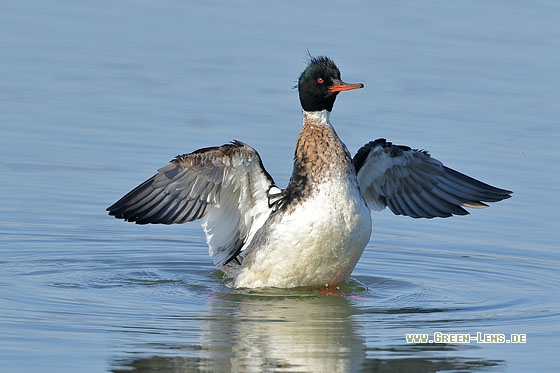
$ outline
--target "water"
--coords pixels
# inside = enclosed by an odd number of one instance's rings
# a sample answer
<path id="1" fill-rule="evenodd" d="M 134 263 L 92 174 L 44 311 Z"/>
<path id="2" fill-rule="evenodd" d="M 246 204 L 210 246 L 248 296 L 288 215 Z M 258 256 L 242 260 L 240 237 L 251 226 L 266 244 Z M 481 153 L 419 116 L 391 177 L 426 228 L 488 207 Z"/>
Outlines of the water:
<path id="1" fill-rule="evenodd" d="M 278 4 L 162 1 L 39 2 L 28 1 L 4 3 L 0 19 L 1 48 L 0 125 L 0 354 L 3 371 L 242 371 L 423 371 L 554 371 L 558 365 L 560 321 L 559 305 L 558 198 L 560 63 L 560 6 L 552 2 L 354 2 L 337 4 L 284 2 Z M 280 187 L 289 179 L 293 149 L 301 121 L 296 91 L 291 89 L 303 67 L 307 48 L 313 54 L 327 54 L 337 62 L 347 82 L 363 82 L 366 89 L 341 95 L 331 118 L 339 134 L 353 153 L 365 142 L 382 136 L 394 142 L 426 149 L 449 166 L 496 185 L 516 191 L 513 198 L 466 217 L 419 221 L 382 212 L 374 214 L 374 234 L 350 281 L 342 285 L 340 295 L 301 290 L 240 292 L 228 288 L 222 275 L 212 265 L 197 223 L 178 226 L 136 226 L 108 217 L 104 209 L 178 154 L 240 138 L 256 148 Z M 406 344 L 406 333 L 470 333 L 527 334 L 525 344 L 458 343 Z"/>

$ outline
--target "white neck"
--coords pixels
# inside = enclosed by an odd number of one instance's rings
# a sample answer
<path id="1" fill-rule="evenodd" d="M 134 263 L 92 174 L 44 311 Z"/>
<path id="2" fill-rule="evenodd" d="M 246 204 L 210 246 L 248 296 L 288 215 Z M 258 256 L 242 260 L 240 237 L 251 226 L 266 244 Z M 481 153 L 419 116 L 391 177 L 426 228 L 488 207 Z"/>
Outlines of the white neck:
<path id="1" fill-rule="evenodd" d="M 330 111 L 325 110 L 317 111 L 307 111 L 303 110 L 303 113 L 304 123 L 308 122 L 312 122 L 318 124 L 330 125 Z"/>

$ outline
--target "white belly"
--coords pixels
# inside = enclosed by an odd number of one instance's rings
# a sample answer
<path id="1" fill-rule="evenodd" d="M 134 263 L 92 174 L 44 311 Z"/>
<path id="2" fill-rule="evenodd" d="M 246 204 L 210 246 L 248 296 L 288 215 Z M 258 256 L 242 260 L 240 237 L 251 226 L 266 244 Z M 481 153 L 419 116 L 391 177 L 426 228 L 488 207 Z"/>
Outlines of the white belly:
<path id="1" fill-rule="evenodd" d="M 255 247 L 249 246 L 243 267 L 235 281 L 235 286 L 248 288 L 266 287 L 333 286 L 346 280 L 353 270 L 370 238 L 371 232 L 371 219 L 370 212 L 360 194 L 356 184 L 347 179 L 338 184 L 328 183 L 321 186 L 313 197 L 304 201 L 289 213 L 282 213 L 275 219 L 271 219 L 263 226 L 261 239 L 253 241 Z"/>

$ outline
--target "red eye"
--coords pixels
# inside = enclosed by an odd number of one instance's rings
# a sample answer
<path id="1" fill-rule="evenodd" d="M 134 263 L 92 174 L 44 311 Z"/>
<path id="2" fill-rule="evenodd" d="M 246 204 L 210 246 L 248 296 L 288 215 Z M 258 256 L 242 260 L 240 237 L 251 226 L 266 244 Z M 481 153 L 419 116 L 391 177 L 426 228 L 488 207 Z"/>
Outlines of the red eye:
<path id="1" fill-rule="evenodd" d="M 323 84 L 324 82 L 323 78 L 319 78 L 321 77 L 317 78 L 317 82 L 320 84 Z"/>

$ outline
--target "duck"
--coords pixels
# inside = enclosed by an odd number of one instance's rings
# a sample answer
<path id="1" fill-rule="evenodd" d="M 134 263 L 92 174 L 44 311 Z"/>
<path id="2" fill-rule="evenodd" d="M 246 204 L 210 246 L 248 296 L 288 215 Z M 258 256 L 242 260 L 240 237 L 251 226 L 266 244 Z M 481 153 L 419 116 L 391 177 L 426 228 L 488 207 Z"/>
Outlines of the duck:
<path id="1" fill-rule="evenodd" d="M 213 263 L 223 271 L 231 286 L 239 289 L 308 287 L 334 289 L 349 278 L 370 240 L 372 231 L 372 212 L 388 208 L 395 214 L 418 218 L 442 218 L 469 214 L 466 208 L 478 209 L 511 197 L 512 191 L 495 187 L 447 167 L 424 150 L 394 144 L 382 138 L 366 143 L 352 156 L 337 134 L 329 119 L 338 93 L 363 88 L 364 84 L 350 84 L 342 81 L 340 70 L 331 58 L 324 56 L 309 57 L 306 68 L 299 77 L 297 85 L 303 118 L 303 125 L 295 147 L 293 171 L 285 189 L 279 188 L 265 168 L 258 152 L 246 143 L 236 140 L 220 146 L 206 147 L 176 157 L 154 175 L 106 209 L 110 216 L 139 224 L 177 224 L 200 220 Z"/>

